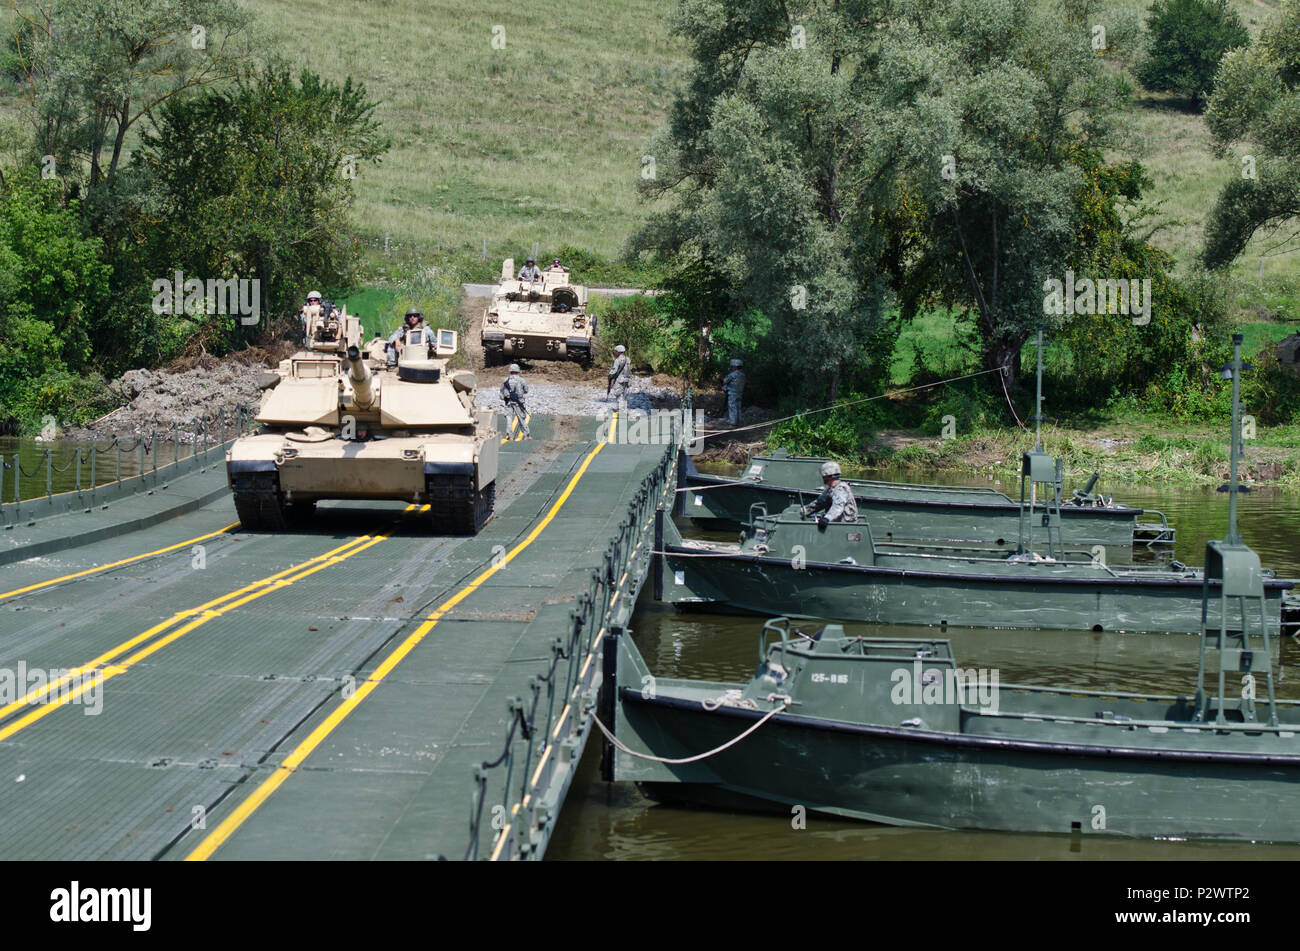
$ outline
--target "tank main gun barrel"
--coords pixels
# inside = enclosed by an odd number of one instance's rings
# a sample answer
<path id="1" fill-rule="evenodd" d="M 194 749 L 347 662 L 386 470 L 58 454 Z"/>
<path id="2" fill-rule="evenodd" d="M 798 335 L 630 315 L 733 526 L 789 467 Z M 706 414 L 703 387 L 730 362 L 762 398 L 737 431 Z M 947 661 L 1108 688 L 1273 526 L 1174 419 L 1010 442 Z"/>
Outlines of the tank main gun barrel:
<path id="1" fill-rule="evenodd" d="M 373 398 L 373 390 L 372 375 L 357 346 L 353 345 L 347 348 L 347 359 L 349 366 L 349 377 L 352 383 L 355 404 L 366 406 L 370 404 Z"/>

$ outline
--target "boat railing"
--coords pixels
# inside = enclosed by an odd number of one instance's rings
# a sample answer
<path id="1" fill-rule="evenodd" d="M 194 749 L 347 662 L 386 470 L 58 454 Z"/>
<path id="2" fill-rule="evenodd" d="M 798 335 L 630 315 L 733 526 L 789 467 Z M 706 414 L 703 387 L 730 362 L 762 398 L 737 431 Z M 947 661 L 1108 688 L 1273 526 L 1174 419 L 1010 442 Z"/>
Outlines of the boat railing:
<path id="1" fill-rule="evenodd" d="M 643 582 L 649 577 L 656 551 L 662 551 L 663 522 L 674 506 L 677 484 L 678 445 L 673 442 L 630 495 L 624 516 L 612 532 L 602 559 L 595 563 L 587 588 L 578 596 L 566 622 L 557 620 L 549 658 L 527 682 L 527 689 L 507 701 L 504 729 L 471 775 L 469 836 L 464 859 L 540 858 L 555 827 L 563 798 L 593 724 L 606 667 L 616 659 L 604 651 L 608 636 L 625 632 Z"/>
<path id="2" fill-rule="evenodd" d="M 1132 544 L 1136 546 L 1140 544 L 1149 548 L 1156 545 L 1171 545 L 1175 543 L 1176 535 L 1176 530 L 1169 522 L 1165 514 L 1159 510 L 1149 509 L 1143 509 L 1142 515 L 1135 519 L 1132 532 Z M 1156 520 L 1144 520 L 1146 516 L 1152 516 Z"/>
<path id="3" fill-rule="evenodd" d="M 894 489 L 906 490 L 911 489 L 921 489 L 933 492 L 952 494 L 965 494 L 976 493 L 990 495 L 1008 502 L 1012 501 L 1006 494 L 992 487 L 978 486 L 958 486 L 916 483 L 900 483 L 877 480 L 846 478 L 844 481 L 851 486 L 858 487 Z"/>
<path id="4" fill-rule="evenodd" d="M 759 653 L 759 664 L 765 663 L 768 655 L 768 647 L 767 636 L 769 631 L 780 636 L 781 648 L 783 659 L 788 642 L 791 622 L 789 617 L 776 617 L 765 622 L 760 636 Z"/>

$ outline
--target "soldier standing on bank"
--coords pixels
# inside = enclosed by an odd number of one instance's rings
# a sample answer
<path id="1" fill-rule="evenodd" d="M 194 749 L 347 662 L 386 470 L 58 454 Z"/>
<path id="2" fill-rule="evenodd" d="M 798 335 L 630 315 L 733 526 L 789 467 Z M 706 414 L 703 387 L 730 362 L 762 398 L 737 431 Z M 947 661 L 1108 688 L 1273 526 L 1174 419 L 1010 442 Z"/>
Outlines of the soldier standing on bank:
<path id="1" fill-rule="evenodd" d="M 619 345 L 614 348 L 617 356 L 608 375 L 607 392 L 607 397 L 612 395 L 616 403 L 625 407 L 631 377 L 630 368 L 630 362 L 626 354 L 626 349 L 624 345 Z"/>
<path id="2" fill-rule="evenodd" d="M 858 513 L 855 499 L 851 487 L 840 480 L 841 470 L 839 464 L 829 460 L 821 466 L 820 471 L 825 487 L 816 500 L 802 508 L 803 515 L 810 515 L 823 510 L 825 514 L 818 516 L 817 523 L 820 528 L 825 528 L 828 523 L 833 521 L 846 522 L 856 522 Z"/>
<path id="3" fill-rule="evenodd" d="M 512 411 L 518 422 L 525 439 L 531 439 L 531 435 L 526 422 L 527 413 L 524 398 L 528 391 L 526 383 L 522 378 L 519 364 L 511 364 L 509 368 L 509 375 L 503 382 L 501 386 L 501 394 L 505 404 L 507 417 Z"/>
<path id="4" fill-rule="evenodd" d="M 741 369 L 743 361 L 733 358 L 730 362 L 731 372 L 723 379 L 722 388 L 727 397 L 728 417 L 729 424 L 734 427 L 741 424 L 741 397 L 745 384 L 745 376 Z"/>

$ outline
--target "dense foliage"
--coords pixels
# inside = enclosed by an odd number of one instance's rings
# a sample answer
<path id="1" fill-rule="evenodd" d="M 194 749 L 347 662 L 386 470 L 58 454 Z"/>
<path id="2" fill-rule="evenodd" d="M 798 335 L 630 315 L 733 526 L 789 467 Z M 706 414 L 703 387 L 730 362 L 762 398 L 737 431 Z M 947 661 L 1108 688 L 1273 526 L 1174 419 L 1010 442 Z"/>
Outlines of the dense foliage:
<path id="1" fill-rule="evenodd" d="M 1114 121 L 1130 90 L 1122 74 L 1103 68 L 1088 3 L 1053 4 L 1017 0 L 826 0 L 793 7 L 768 0 L 682 0 L 675 29 L 691 44 L 691 79 L 674 105 L 669 125 L 650 147 L 658 170 L 642 187 L 649 196 L 669 199 L 667 210 L 654 215 L 633 243 L 722 278 L 729 304 L 727 336 L 739 342 L 759 394 L 824 406 L 847 389 L 871 393 L 882 387 L 897 337 L 918 314 L 945 310 L 956 315 L 951 345 L 978 353 L 981 368 L 999 371 L 978 384 L 1005 402 L 1003 387 L 1016 394 L 1024 344 L 1040 323 L 1074 355 L 1069 373 L 1081 393 L 1143 393 L 1174 372 L 1199 381 L 1207 356 L 1200 341 L 1222 336 L 1223 309 L 1195 276 L 1175 278 L 1172 260 L 1150 244 L 1150 210 L 1141 201 L 1151 183 L 1139 163 L 1108 156 L 1123 143 Z M 1079 311 L 1051 305 L 1049 288 L 1074 277 L 1146 288 L 1141 311 L 1092 299 Z M 658 312 L 691 304 L 689 296 L 670 291 Z"/>
<path id="2" fill-rule="evenodd" d="M 189 348 L 219 353 L 264 332 L 297 305 L 306 285 L 345 287 L 355 277 L 356 242 L 347 214 L 358 167 L 376 161 L 389 146 L 372 117 L 375 105 L 350 77 L 338 83 L 272 61 L 257 67 L 241 37 L 249 16 L 227 0 L 87 0 L 74 4 L 13 0 L 13 28 L 4 45 L 2 89 L 13 97 L 26 127 L 0 123 L 0 153 L 17 156 L 16 164 L 0 167 L 0 348 L 0 426 L 30 431 L 47 412 L 65 423 L 86 417 L 97 407 L 78 395 L 101 390 L 102 379 L 134 366 L 157 366 Z M 235 313 L 223 287 L 240 283 L 249 311 Z M 196 298 L 178 288 L 186 280 L 197 280 L 207 290 Z"/>
<path id="3" fill-rule="evenodd" d="M 1155 0 L 1148 17 L 1149 43 L 1146 57 L 1137 67 L 1136 76 L 1145 88 L 1155 91 L 1172 92 L 1200 104 L 1204 103 L 1213 87 L 1220 62 L 1228 50 L 1249 46 L 1249 33 L 1225 0 Z"/>
<path id="4" fill-rule="evenodd" d="M 1223 188 L 1206 227 L 1205 261 L 1210 267 L 1224 268 L 1242 253 L 1252 236 L 1300 219 L 1300 108 L 1300 0 L 1288 0 L 1275 21 L 1265 28 L 1254 48 L 1234 50 L 1224 58 L 1218 84 L 1207 108 L 1207 121 L 1221 155 L 1239 143 L 1250 143 L 1250 151 L 1241 156 L 1241 174 Z"/>

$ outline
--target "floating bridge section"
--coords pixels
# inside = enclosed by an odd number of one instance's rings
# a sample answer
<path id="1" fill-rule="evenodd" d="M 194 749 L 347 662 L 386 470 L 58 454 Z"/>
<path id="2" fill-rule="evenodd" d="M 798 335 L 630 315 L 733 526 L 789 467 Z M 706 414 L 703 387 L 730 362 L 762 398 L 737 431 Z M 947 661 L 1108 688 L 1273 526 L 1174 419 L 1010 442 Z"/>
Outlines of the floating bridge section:
<path id="1" fill-rule="evenodd" d="M 590 732 L 602 671 L 602 638 L 626 624 L 650 564 L 656 509 L 672 507 L 676 482 L 676 445 L 630 443 L 595 420 L 585 420 L 576 441 L 561 439 L 555 419 L 532 421 L 534 440 L 503 444 L 496 517 L 474 538 L 441 536 L 418 508 L 394 503 L 321 505 L 311 529 L 295 534 L 252 534 L 239 529 L 225 481 L 222 444 L 110 487 L 3 506 L 0 517 L 0 810 L 0 859 L 509 859 L 542 857 Z"/>

